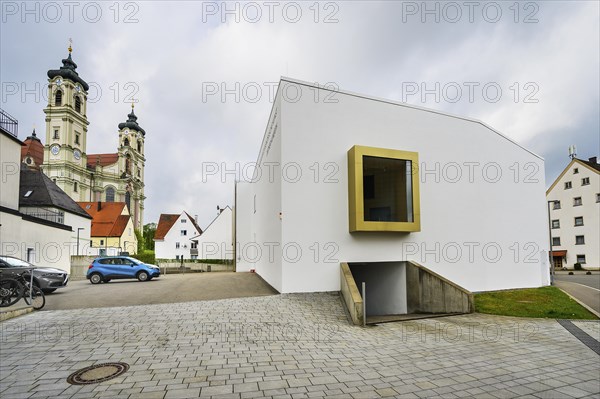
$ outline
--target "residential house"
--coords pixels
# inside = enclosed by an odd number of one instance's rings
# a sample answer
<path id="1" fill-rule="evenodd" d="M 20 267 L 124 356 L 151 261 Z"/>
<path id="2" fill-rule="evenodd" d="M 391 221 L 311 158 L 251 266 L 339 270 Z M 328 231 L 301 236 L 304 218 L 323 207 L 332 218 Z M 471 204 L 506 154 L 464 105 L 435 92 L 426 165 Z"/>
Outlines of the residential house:
<path id="1" fill-rule="evenodd" d="M 202 234 L 202 230 L 198 225 L 195 218 L 192 217 L 185 211 L 180 214 L 161 214 L 154 238 L 155 246 L 155 255 L 157 259 L 198 259 L 198 250 L 194 242 L 190 241 L 190 238 L 195 237 Z"/>
<path id="2" fill-rule="evenodd" d="M 586 269 L 600 269 L 600 166 L 595 157 L 584 160 L 573 157 L 571 161 L 548 189 L 546 194 L 549 210 L 552 241 L 552 256 L 554 267 L 558 269 L 566 268 L 573 270 L 575 263 L 579 263 Z"/>
<path id="3" fill-rule="evenodd" d="M 227 206 L 224 208 L 220 208 L 217 216 L 201 234 L 190 239 L 195 245 L 198 251 L 198 259 L 232 260 L 234 252 L 233 243 L 233 213 L 231 207 Z"/>
<path id="4" fill-rule="evenodd" d="M 79 206 L 84 210 L 92 217 L 91 232 L 91 240 L 90 244 L 86 249 L 88 255 L 106 256 L 117 255 L 123 252 L 133 254 L 137 254 L 137 238 L 135 234 L 133 220 L 130 214 L 126 203 L 122 202 L 78 202 Z"/>

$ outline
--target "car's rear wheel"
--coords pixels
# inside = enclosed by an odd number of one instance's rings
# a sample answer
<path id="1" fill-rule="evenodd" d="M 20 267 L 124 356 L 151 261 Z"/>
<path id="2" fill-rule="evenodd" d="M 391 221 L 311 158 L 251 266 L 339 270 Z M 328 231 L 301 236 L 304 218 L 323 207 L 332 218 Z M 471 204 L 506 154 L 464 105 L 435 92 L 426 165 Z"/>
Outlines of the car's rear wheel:
<path id="1" fill-rule="evenodd" d="M 102 282 L 103 280 L 101 274 L 97 273 L 93 273 L 90 277 L 90 282 L 93 284 L 98 284 Z"/>
<path id="2" fill-rule="evenodd" d="M 142 282 L 147 281 L 149 279 L 149 275 L 148 273 L 144 271 L 140 271 L 137 275 L 138 280 Z"/>

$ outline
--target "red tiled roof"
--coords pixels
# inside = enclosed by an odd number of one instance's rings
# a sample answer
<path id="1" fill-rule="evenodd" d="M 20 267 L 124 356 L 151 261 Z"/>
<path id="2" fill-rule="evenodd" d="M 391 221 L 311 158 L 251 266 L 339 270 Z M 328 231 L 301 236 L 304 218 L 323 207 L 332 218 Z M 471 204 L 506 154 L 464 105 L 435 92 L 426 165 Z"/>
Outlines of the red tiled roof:
<path id="1" fill-rule="evenodd" d="M 24 142 L 24 146 L 21 147 L 21 160 L 25 161 L 26 156 L 31 156 L 36 166 L 40 167 L 39 166 L 43 164 L 44 154 L 44 148 L 39 139 L 30 137 L 28 137 Z"/>
<path id="2" fill-rule="evenodd" d="M 91 237 L 120 237 L 124 231 L 130 218 L 130 215 L 121 215 L 126 205 L 124 202 L 101 202 L 101 209 L 98 211 L 98 202 L 77 202 L 92 218 L 91 231 Z"/>
<path id="3" fill-rule="evenodd" d="M 161 214 L 160 216 L 158 225 L 155 233 L 154 240 L 164 240 L 164 238 L 171 228 L 176 222 L 180 215 L 176 214 Z"/>
<path id="4" fill-rule="evenodd" d="M 116 163 L 118 160 L 118 153 L 112 153 L 108 154 L 87 154 L 87 167 L 94 167 L 97 163 L 103 167 Z"/>

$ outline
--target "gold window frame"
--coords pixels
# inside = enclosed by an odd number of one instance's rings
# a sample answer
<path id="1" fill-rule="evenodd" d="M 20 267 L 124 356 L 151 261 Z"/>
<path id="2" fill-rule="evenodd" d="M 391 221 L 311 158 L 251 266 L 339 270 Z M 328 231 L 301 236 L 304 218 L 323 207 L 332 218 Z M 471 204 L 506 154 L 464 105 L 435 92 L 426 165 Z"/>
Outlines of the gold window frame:
<path id="1" fill-rule="evenodd" d="M 418 166 L 418 153 L 414 152 L 380 148 L 355 145 L 348 152 L 348 189 L 349 211 L 349 229 L 350 233 L 357 232 L 368 232 L 372 231 L 387 232 L 417 232 L 421 230 L 420 221 L 420 196 Z M 411 161 L 412 167 L 411 179 L 412 185 L 413 222 L 364 221 L 363 178 L 363 157 L 365 156 Z"/>

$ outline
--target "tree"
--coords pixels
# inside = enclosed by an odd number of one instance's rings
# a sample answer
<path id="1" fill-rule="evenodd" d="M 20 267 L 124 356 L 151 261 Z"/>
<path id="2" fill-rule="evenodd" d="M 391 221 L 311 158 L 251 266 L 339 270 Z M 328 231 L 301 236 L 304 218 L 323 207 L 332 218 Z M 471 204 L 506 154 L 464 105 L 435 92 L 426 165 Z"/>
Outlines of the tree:
<path id="1" fill-rule="evenodd" d="M 144 238 L 145 249 L 150 250 L 154 250 L 155 248 L 154 242 L 154 238 L 157 226 L 157 224 L 155 223 L 147 223 L 149 224 L 144 225 L 143 229 L 144 235 L 143 240 Z"/>

